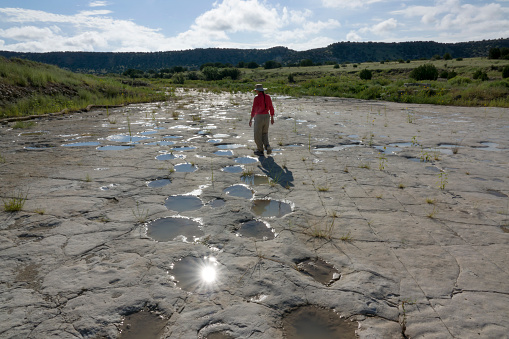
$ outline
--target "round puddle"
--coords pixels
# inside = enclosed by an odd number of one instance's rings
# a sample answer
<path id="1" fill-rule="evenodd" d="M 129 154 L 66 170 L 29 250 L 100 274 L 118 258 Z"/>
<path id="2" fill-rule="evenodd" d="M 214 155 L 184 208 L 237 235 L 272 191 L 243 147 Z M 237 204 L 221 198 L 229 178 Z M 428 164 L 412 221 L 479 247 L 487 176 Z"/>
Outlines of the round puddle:
<path id="1" fill-rule="evenodd" d="M 227 166 L 222 169 L 223 171 L 228 173 L 232 173 L 236 174 L 237 173 L 241 173 L 243 170 L 244 169 L 240 166 Z"/>
<path id="2" fill-rule="evenodd" d="M 317 339 L 341 338 L 348 339 L 355 339 L 356 335 L 357 323 L 340 318 L 340 316 L 332 310 L 328 310 L 312 306 L 304 306 L 293 311 L 284 317 L 283 322 L 284 333 L 287 338 L 302 339 L 306 339 L 310 338 Z"/>
<path id="3" fill-rule="evenodd" d="M 147 310 L 142 310 L 142 311 L 125 316 L 119 329 L 120 332 L 119 339 L 132 339 L 136 338 L 153 339 L 161 338 L 168 322 L 166 318 L 160 316 Z"/>
<path id="4" fill-rule="evenodd" d="M 262 217 L 282 217 L 292 212 L 292 208 L 290 204 L 281 201 L 273 200 L 254 200 L 252 205 L 251 210 L 255 215 Z"/>
<path id="5" fill-rule="evenodd" d="M 267 185 L 269 184 L 269 179 L 267 176 L 263 175 L 244 175 L 246 176 L 241 176 L 241 180 L 244 184 L 252 186 Z"/>
<path id="6" fill-rule="evenodd" d="M 108 146 L 103 146 L 97 147 L 97 150 L 102 151 L 116 151 L 129 149 L 134 147 L 135 146 L 121 145 L 106 145 Z"/>
<path id="7" fill-rule="evenodd" d="M 314 150 L 319 152 L 328 151 L 339 151 L 352 147 L 359 146 L 356 144 L 354 145 L 340 145 L 336 146 L 332 145 L 323 146 L 315 148 Z"/>
<path id="8" fill-rule="evenodd" d="M 177 172 L 181 172 L 190 173 L 195 172 L 198 168 L 192 164 L 188 163 L 182 163 L 184 164 L 179 164 L 174 166 L 175 171 Z"/>
<path id="9" fill-rule="evenodd" d="M 89 146 L 95 147 L 100 145 L 100 143 L 98 142 L 77 142 L 75 143 L 64 144 L 60 146 L 69 147 L 91 147 Z"/>
<path id="10" fill-rule="evenodd" d="M 316 280 L 324 285 L 329 286 L 334 282 L 340 279 L 340 273 L 331 265 L 323 260 L 319 258 L 314 258 L 312 259 L 308 259 L 299 263 L 297 266 L 300 272 L 310 276 Z"/>
<path id="11" fill-rule="evenodd" d="M 122 134 L 120 135 L 115 135 L 109 136 L 106 138 L 108 141 L 119 142 L 138 142 L 144 140 L 151 139 L 151 137 L 141 136 L 133 136 Z"/>
<path id="12" fill-rule="evenodd" d="M 226 143 L 222 144 L 217 144 L 215 145 L 217 148 L 225 150 L 226 149 L 235 149 L 239 148 L 246 147 L 246 145 L 238 144 L 231 144 Z"/>
<path id="13" fill-rule="evenodd" d="M 215 155 L 224 156 L 232 156 L 234 155 L 233 151 L 229 150 L 221 150 L 214 152 Z"/>
<path id="14" fill-rule="evenodd" d="M 481 142 L 482 147 L 478 147 L 478 149 L 488 151 L 501 151 L 501 149 L 497 147 L 500 146 L 496 143 L 490 142 Z"/>
<path id="15" fill-rule="evenodd" d="M 182 155 L 175 155 L 171 153 L 164 153 L 166 154 L 162 154 L 155 157 L 157 158 L 155 159 L 163 161 L 166 160 L 180 159 L 184 159 L 184 156 Z"/>
<path id="16" fill-rule="evenodd" d="M 157 241 L 162 242 L 174 241 L 193 242 L 197 241 L 200 237 L 204 235 L 200 223 L 191 219 L 179 217 L 165 217 L 153 221 L 147 224 L 147 236 Z"/>
<path id="17" fill-rule="evenodd" d="M 231 336 L 226 332 L 213 332 L 215 333 L 211 333 L 206 336 L 205 335 L 205 339 L 231 339 L 235 338 Z"/>
<path id="18" fill-rule="evenodd" d="M 239 164 L 252 164 L 258 162 L 258 159 L 253 157 L 249 157 L 250 156 L 246 157 L 240 157 L 235 159 L 234 161 Z"/>
<path id="19" fill-rule="evenodd" d="M 145 131 L 140 133 L 140 135 L 145 135 L 143 136 L 155 134 L 159 131 L 153 130 L 148 130 L 150 131 Z"/>
<path id="20" fill-rule="evenodd" d="M 216 199 L 215 199 L 209 203 L 209 206 L 213 208 L 218 208 L 223 207 L 226 203 L 226 201 L 224 199 L 218 198 Z"/>
<path id="21" fill-rule="evenodd" d="M 200 258 L 189 256 L 181 259 L 173 264 L 171 272 L 177 287 L 189 292 L 199 292 L 211 290 L 216 286 L 219 274 L 217 261 L 211 257 Z"/>
<path id="22" fill-rule="evenodd" d="M 146 143 L 143 145 L 156 146 L 170 146 L 176 144 L 172 141 L 159 141 L 155 142 Z"/>
<path id="23" fill-rule="evenodd" d="M 247 187 L 243 185 L 234 185 L 229 187 L 224 190 L 224 193 L 231 196 L 239 197 L 248 199 L 252 199 L 253 197 L 253 191 Z"/>
<path id="24" fill-rule="evenodd" d="M 165 204 L 166 208 L 173 211 L 180 212 L 191 211 L 200 209 L 204 205 L 200 198 L 194 196 L 174 195 L 176 196 L 171 196 L 166 199 Z"/>
<path id="25" fill-rule="evenodd" d="M 173 148 L 173 151 L 178 151 L 178 152 L 194 150 L 198 147 L 192 146 L 184 146 L 180 147 L 177 147 Z"/>
<path id="26" fill-rule="evenodd" d="M 163 187 L 171 183 L 171 180 L 169 179 L 159 179 L 153 181 L 147 182 L 147 186 L 152 188 L 156 188 Z"/>
<path id="27" fill-rule="evenodd" d="M 38 144 L 40 145 L 36 145 L 28 146 L 24 147 L 24 149 L 29 150 L 34 150 L 36 151 L 41 150 L 45 150 L 54 147 L 54 146 L 47 144 Z"/>
<path id="28" fill-rule="evenodd" d="M 395 143 L 390 143 L 389 146 L 394 147 L 411 147 L 412 145 L 412 143 L 410 142 L 399 142 Z"/>
<path id="29" fill-rule="evenodd" d="M 374 146 L 374 148 L 381 152 L 388 154 L 394 154 L 398 152 L 403 150 L 403 149 L 398 147 L 382 146 Z"/>
<path id="30" fill-rule="evenodd" d="M 241 224 L 240 228 L 237 233 L 243 237 L 255 238 L 261 240 L 269 240 L 275 238 L 275 234 L 273 229 L 267 224 L 262 221 L 256 220 L 250 220 L 252 221 L 245 222 Z"/>

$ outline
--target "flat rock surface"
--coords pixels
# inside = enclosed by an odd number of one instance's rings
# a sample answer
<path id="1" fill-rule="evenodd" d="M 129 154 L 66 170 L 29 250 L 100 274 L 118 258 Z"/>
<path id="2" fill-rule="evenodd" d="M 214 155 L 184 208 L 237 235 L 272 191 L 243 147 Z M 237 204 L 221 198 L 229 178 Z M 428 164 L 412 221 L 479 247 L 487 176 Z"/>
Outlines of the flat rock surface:
<path id="1" fill-rule="evenodd" d="M 255 158 L 253 136 L 248 124 L 253 95 L 178 90 L 176 99 L 161 103 L 142 104 L 38 120 L 30 130 L 12 129 L 12 125 L 0 125 L 0 195 L 4 204 L 25 200 L 21 212 L 0 211 L 0 338 L 95 338 L 140 337 L 161 338 L 290 338 L 300 330 L 289 327 L 292 312 L 300 308 L 297 319 L 315 319 L 313 334 L 334 325 L 334 315 L 353 323 L 359 338 L 507 338 L 509 306 L 509 110 L 500 108 L 472 108 L 376 102 L 331 98 L 292 98 L 273 95 L 277 118 L 269 133 L 273 154 Z M 328 310 L 320 321 L 318 309 Z"/>

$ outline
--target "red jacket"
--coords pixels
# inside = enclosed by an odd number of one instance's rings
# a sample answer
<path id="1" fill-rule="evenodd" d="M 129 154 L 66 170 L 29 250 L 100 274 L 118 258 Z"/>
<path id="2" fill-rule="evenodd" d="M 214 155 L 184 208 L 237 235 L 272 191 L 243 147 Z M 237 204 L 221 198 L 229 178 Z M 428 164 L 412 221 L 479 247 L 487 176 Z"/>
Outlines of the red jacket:
<path id="1" fill-rule="evenodd" d="M 272 98 L 268 95 L 263 93 L 259 93 L 254 99 L 251 113 L 251 117 L 252 119 L 255 115 L 262 114 L 269 114 L 269 112 L 271 116 L 274 116 L 274 108 L 271 99 Z"/>

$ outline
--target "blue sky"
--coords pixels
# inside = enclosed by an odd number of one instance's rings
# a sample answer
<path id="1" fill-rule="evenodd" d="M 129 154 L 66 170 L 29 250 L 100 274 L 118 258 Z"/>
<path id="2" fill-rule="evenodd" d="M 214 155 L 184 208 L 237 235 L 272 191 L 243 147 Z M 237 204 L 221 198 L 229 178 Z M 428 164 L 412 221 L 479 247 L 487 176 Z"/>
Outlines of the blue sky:
<path id="1" fill-rule="evenodd" d="M 150 52 L 214 47 L 225 48 L 268 48 L 276 46 L 284 46 L 297 50 L 324 47 L 334 42 L 347 41 L 369 41 L 386 42 L 419 41 L 456 42 L 488 39 L 509 38 L 509 0 L 409 0 L 405 1 L 379 0 L 225 0 L 212 1 L 208 0 L 91 0 L 87 1 L 71 0 L 2 0 L 0 4 L 0 50 L 29 52 L 78 51 Z"/>

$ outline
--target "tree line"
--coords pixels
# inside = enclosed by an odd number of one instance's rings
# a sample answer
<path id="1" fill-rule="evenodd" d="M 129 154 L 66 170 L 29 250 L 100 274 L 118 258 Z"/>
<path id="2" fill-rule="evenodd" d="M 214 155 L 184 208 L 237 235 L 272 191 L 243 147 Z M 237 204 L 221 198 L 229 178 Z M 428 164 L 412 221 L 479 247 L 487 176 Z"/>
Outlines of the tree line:
<path id="1" fill-rule="evenodd" d="M 491 51 L 496 54 L 497 48 L 502 58 L 502 53 L 509 49 L 509 38 L 503 39 L 476 41 L 456 43 L 439 43 L 431 41 L 390 43 L 372 42 L 337 42 L 326 47 L 302 51 L 297 51 L 284 47 L 275 47 L 267 49 L 238 49 L 212 48 L 175 51 L 142 53 L 136 52 L 65 52 L 31 53 L 0 51 L 0 55 L 9 58 L 16 57 L 56 65 L 62 68 L 77 72 L 102 74 L 111 73 L 123 73 L 131 69 L 145 72 L 152 71 L 163 77 L 179 73 L 175 67 L 185 68 L 189 71 L 196 71 L 208 66 L 220 69 L 225 68 L 254 68 L 258 67 L 273 68 L 284 66 L 306 66 L 310 65 L 372 62 L 380 62 L 390 60 L 402 60 L 429 59 L 437 55 L 441 56 L 447 53 L 455 58 L 486 57 L 491 57 Z M 217 63 L 229 67 L 217 67 Z"/>

